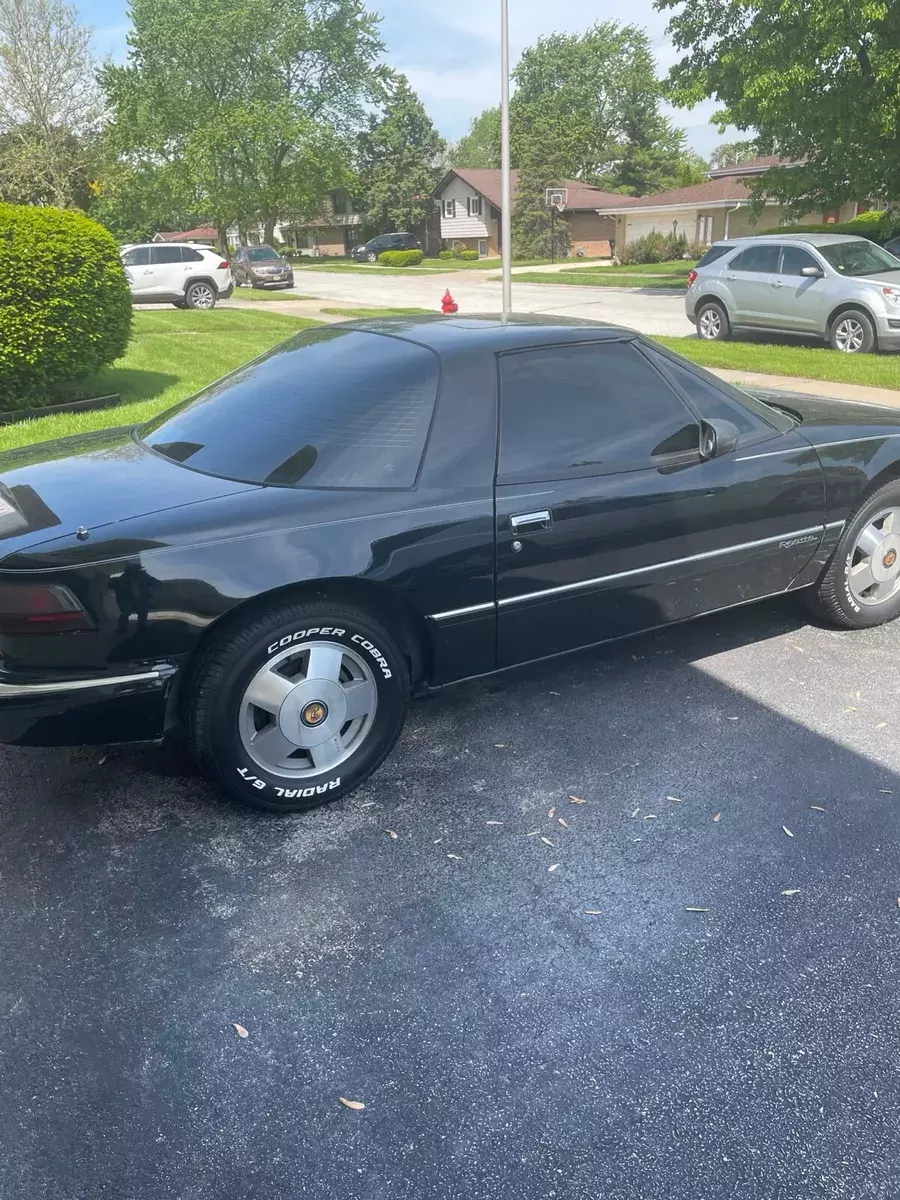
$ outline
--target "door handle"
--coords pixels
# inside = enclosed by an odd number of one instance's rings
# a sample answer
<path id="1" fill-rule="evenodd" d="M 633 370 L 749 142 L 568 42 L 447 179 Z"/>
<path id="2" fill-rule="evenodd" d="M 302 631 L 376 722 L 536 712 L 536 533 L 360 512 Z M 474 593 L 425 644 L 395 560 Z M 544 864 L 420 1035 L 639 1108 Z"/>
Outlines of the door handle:
<path id="1" fill-rule="evenodd" d="M 734 281 L 738 278 L 736 274 L 730 274 L 726 276 L 726 279 L 730 281 Z"/>
<path id="2" fill-rule="evenodd" d="M 776 280 L 770 285 L 774 288 L 780 288 L 784 286 L 782 281 Z"/>
<path id="3" fill-rule="evenodd" d="M 151 275 L 153 274 L 153 270 L 151 269 L 147 269 L 142 272 L 145 275 Z"/>
<path id="4" fill-rule="evenodd" d="M 550 529 L 552 525 L 552 516 L 549 509 L 524 514 L 510 515 L 510 529 L 513 534 L 532 532 Z"/>

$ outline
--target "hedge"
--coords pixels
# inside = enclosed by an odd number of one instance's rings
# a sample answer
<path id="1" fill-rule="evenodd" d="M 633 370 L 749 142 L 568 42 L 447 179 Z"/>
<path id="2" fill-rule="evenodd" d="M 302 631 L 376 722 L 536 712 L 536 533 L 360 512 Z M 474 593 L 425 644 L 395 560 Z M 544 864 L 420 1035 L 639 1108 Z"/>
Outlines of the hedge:
<path id="1" fill-rule="evenodd" d="M 626 243 L 617 256 L 622 264 L 649 264 L 669 262 L 691 255 L 693 249 L 684 234 L 662 233 L 652 229 L 648 234 Z"/>
<path id="2" fill-rule="evenodd" d="M 849 234 L 866 237 L 877 243 L 883 243 L 900 233 L 900 218 L 890 216 L 880 210 L 872 210 L 861 214 L 847 222 L 779 226 L 761 231 L 764 235 L 786 235 L 796 233 L 812 233 Z"/>
<path id="3" fill-rule="evenodd" d="M 108 231 L 79 212 L 0 203 L 0 411 L 54 403 L 53 387 L 89 374 L 120 357 L 129 343 L 132 317 L 131 296 L 116 242 Z"/>
<path id="4" fill-rule="evenodd" d="M 405 267 L 418 265 L 422 262 L 424 255 L 422 250 L 405 250 L 385 251 L 378 255 L 378 262 L 385 266 L 396 267 Z"/>
<path id="5" fill-rule="evenodd" d="M 459 255 L 459 259 L 463 261 L 476 261 L 479 259 L 479 255 L 477 251 L 468 249 L 460 252 Z"/>

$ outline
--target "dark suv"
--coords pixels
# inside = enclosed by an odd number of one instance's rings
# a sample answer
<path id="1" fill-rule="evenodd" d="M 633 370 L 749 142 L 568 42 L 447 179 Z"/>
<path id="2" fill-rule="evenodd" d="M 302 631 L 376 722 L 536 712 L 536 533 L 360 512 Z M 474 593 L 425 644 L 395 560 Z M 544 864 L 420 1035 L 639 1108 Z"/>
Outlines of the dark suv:
<path id="1" fill-rule="evenodd" d="M 352 249 L 350 255 L 353 260 L 363 262 L 376 262 L 381 253 L 391 250 L 416 250 L 421 249 L 419 241 L 413 234 L 406 232 L 399 232 L 380 235 Z"/>
<path id="2" fill-rule="evenodd" d="M 293 287 L 294 283 L 293 269 L 288 261 L 278 254 L 276 250 L 266 245 L 260 246 L 243 246 L 238 249 L 232 261 L 232 268 L 235 282 L 239 287 L 248 284 L 255 288 L 260 288 L 270 286 Z"/>

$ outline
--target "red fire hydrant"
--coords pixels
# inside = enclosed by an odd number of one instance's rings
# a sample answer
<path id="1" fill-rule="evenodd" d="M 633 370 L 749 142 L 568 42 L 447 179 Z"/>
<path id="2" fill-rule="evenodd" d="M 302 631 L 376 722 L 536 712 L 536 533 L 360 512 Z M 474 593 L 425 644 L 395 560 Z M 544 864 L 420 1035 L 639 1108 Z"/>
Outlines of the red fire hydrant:
<path id="1" fill-rule="evenodd" d="M 442 299 L 442 311 L 444 315 L 451 315 L 458 312 L 458 305 L 454 300 L 448 288 L 445 293 Z"/>

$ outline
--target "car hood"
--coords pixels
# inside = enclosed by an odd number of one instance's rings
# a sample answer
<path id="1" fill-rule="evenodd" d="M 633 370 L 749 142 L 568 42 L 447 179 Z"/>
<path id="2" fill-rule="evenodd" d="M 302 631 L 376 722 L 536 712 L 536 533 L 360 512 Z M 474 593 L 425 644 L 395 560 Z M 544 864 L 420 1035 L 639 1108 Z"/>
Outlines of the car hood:
<path id="1" fill-rule="evenodd" d="M 130 429 L 103 431 L 35 445 L 0 454 L 0 562 L 51 542 L 59 546 L 89 544 L 92 536 L 103 529 L 105 543 L 115 542 L 115 526 L 132 518 L 191 505 L 230 494 L 257 490 L 255 486 L 216 478 L 187 469 L 150 451 L 135 440 Z"/>
<path id="2" fill-rule="evenodd" d="M 852 437 L 857 430 L 860 436 L 870 435 L 882 428 L 891 433 L 900 432 L 900 409 L 851 400 L 840 400 L 829 397 L 779 390 L 747 388 L 748 392 L 766 404 L 786 412 L 801 421 L 801 428 L 829 426 L 840 427 L 845 437 Z"/>
<path id="3" fill-rule="evenodd" d="M 262 260 L 252 260 L 248 261 L 247 265 L 251 270 L 275 266 L 280 267 L 284 267 L 288 266 L 287 260 L 280 258 L 269 258 Z"/>
<path id="4" fill-rule="evenodd" d="M 886 270 L 877 274 L 852 276 L 857 282 L 874 284 L 880 286 L 887 286 L 900 287 L 900 268 Z M 841 276 L 847 278 L 851 276 Z"/>

